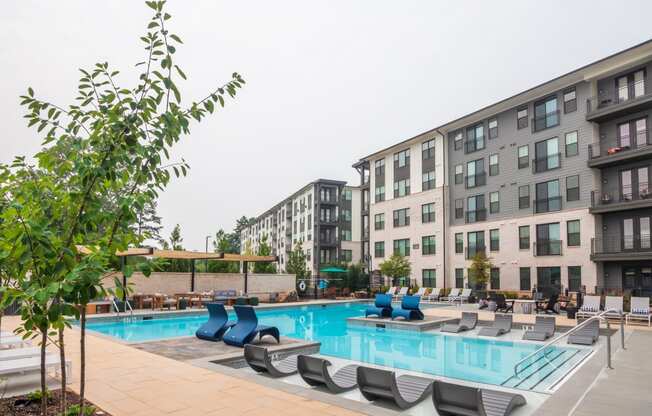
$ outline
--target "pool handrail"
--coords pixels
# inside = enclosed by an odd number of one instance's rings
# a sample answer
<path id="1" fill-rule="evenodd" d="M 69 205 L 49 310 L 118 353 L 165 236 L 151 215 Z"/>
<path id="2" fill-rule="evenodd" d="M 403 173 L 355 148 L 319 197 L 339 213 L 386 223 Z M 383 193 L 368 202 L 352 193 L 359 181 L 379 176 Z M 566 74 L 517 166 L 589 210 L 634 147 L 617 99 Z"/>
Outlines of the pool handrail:
<path id="1" fill-rule="evenodd" d="M 622 349 L 625 350 L 624 329 L 624 313 L 615 309 L 609 309 L 590 317 L 581 323 L 577 325 L 568 331 L 561 334 L 543 345 L 532 353 L 523 358 L 516 363 L 513 368 L 514 372 L 514 376 L 518 378 L 519 374 L 518 367 L 523 363 L 543 351 L 543 358 L 557 370 L 557 366 L 549 361 L 546 354 L 545 349 L 571 334 L 586 326 L 590 322 L 594 320 L 601 320 L 605 322 L 607 327 L 608 332 L 610 328 L 608 317 L 604 316 L 607 314 L 615 314 L 619 315 L 620 319 L 621 345 Z M 607 334 L 607 367 L 611 369 L 611 335 Z"/>

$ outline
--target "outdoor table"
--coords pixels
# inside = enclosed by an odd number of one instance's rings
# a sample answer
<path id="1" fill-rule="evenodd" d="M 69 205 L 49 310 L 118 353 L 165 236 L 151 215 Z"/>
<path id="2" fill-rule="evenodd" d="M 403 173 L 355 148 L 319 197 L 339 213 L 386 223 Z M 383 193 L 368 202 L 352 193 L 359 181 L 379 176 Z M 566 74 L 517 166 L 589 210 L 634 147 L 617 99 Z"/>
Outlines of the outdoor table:
<path id="1" fill-rule="evenodd" d="M 520 304 L 521 312 L 525 314 L 529 314 L 533 313 L 534 306 L 535 306 L 537 301 L 530 299 L 514 299 L 514 304 Z"/>
<path id="2" fill-rule="evenodd" d="M 133 304 L 134 303 L 136 307 L 136 309 L 143 309 L 144 301 L 147 299 L 151 299 L 152 305 L 151 303 L 152 308 L 154 307 L 155 299 L 154 300 L 154 295 L 148 294 L 147 294 L 140 293 L 132 295 Z"/>

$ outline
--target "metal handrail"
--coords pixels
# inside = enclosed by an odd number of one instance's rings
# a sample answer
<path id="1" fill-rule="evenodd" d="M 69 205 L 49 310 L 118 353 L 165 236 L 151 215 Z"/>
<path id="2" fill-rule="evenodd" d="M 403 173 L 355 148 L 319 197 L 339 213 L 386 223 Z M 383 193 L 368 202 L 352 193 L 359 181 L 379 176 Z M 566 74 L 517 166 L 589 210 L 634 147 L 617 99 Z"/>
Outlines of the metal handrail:
<path id="1" fill-rule="evenodd" d="M 116 302 L 115 301 L 115 297 L 112 297 L 111 301 L 112 301 L 113 306 L 117 316 L 120 316 L 120 312 L 119 307 L 118 307 Z"/>
<path id="2" fill-rule="evenodd" d="M 624 315 L 622 311 L 611 308 L 613 309 L 606 310 L 597 315 L 592 316 L 570 330 L 549 341 L 532 353 L 522 359 L 515 364 L 513 368 L 515 377 L 518 377 L 519 373 L 518 367 L 524 362 L 535 356 L 541 352 L 544 351 L 543 356 L 549 364 L 553 365 L 557 369 L 559 368 L 551 363 L 548 359 L 544 350 L 550 346 L 558 342 L 558 341 L 584 327 L 593 320 L 601 320 L 605 321 L 608 332 L 610 328 L 609 322 L 605 315 L 609 313 L 617 313 L 620 317 L 621 343 L 622 349 L 625 349 L 624 333 Z M 611 369 L 611 336 L 607 335 L 607 367 Z"/>

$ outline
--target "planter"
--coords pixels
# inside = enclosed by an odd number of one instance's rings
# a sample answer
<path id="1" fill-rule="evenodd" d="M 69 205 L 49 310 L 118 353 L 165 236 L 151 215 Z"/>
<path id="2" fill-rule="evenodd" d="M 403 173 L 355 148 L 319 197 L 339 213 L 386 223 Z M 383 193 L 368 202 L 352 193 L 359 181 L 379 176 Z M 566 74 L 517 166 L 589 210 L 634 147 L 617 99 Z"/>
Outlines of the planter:
<path id="1" fill-rule="evenodd" d="M 570 319 L 574 319 L 576 318 L 577 308 L 573 306 L 566 308 L 567 316 Z"/>
<path id="2" fill-rule="evenodd" d="M 257 306 L 259 304 L 259 300 L 258 297 L 253 297 L 249 298 L 249 305 L 253 306 Z"/>

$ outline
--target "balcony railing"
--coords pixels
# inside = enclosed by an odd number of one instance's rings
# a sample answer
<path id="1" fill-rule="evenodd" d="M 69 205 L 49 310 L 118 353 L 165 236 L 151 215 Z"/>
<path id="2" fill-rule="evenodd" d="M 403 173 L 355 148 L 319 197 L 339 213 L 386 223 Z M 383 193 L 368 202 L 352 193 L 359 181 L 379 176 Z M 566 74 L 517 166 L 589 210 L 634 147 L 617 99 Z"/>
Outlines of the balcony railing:
<path id="1" fill-rule="evenodd" d="M 334 224 L 339 222 L 339 220 L 338 216 L 334 215 L 333 216 L 325 217 L 320 217 L 320 222 L 324 224 Z"/>
<path id="2" fill-rule="evenodd" d="M 598 158 L 598 157 L 619 155 L 625 152 L 639 149 L 648 148 L 652 145 L 649 135 L 648 130 L 638 130 L 635 134 L 628 136 L 622 136 L 617 139 L 610 140 L 613 145 L 602 144 L 599 142 L 593 143 L 588 145 L 589 155 L 589 159 Z"/>
<path id="3" fill-rule="evenodd" d="M 478 186 L 482 186 L 486 184 L 486 172 L 482 172 L 474 175 L 470 175 L 465 177 L 465 184 L 466 188 L 473 188 Z"/>
<path id="4" fill-rule="evenodd" d="M 467 140 L 464 142 L 465 148 L 465 153 L 471 153 L 485 148 L 485 138 L 486 137 L 482 136 L 471 140 Z M 478 144 L 481 144 L 481 147 L 478 147 Z"/>
<path id="5" fill-rule="evenodd" d="M 467 211 L 465 217 L 466 223 L 472 223 L 486 220 L 486 209 L 477 209 L 479 210 Z"/>
<path id="6" fill-rule="evenodd" d="M 477 245 L 479 246 L 471 247 L 466 247 L 465 250 L 465 258 L 468 259 L 472 259 L 478 254 L 484 254 L 486 257 L 486 247 L 483 245 Z"/>
<path id="7" fill-rule="evenodd" d="M 612 191 L 602 192 L 595 190 L 591 192 L 591 202 L 593 208 L 618 203 L 623 203 L 648 199 L 652 199 L 652 194 L 650 190 L 648 182 L 639 182 L 638 187 L 635 188 L 630 185 L 623 185 L 619 191 Z"/>
<path id="8" fill-rule="evenodd" d="M 591 254 L 610 254 L 648 252 L 652 253 L 652 240 L 650 234 L 636 235 L 631 235 L 627 236 L 619 234 L 606 234 L 592 238 L 591 247 Z"/>
<path id="9" fill-rule="evenodd" d="M 536 116 L 532 118 L 532 132 L 536 132 L 552 127 L 559 125 L 559 120 L 560 110 L 555 110 L 557 111 L 550 112 L 542 115 Z"/>
<path id="10" fill-rule="evenodd" d="M 560 211 L 562 206 L 562 200 L 561 196 L 555 196 L 557 197 L 552 197 L 544 199 L 535 199 L 533 205 L 534 213 L 540 213 Z"/>
<path id="11" fill-rule="evenodd" d="M 532 159 L 532 173 L 538 173 L 560 168 L 561 166 L 561 153 L 555 153 L 557 154 L 548 155 L 543 157 Z"/>
<path id="12" fill-rule="evenodd" d="M 649 97 L 650 93 L 646 91 L 646 81 L 645 79 L 630 83 L 625 86 L 620 87 L 608 93 L 604 93 L 597 96 L 587 99 L 587 113 L 599 110 L 620 104 L 640 99 Z"/>
<path id="13" fill-rule="evenodd" d="M 563 244 L 561 240 L 540 239 L 533 243 L 533 256 L 545 256 L 562 255 L 562 250 Z"/>

